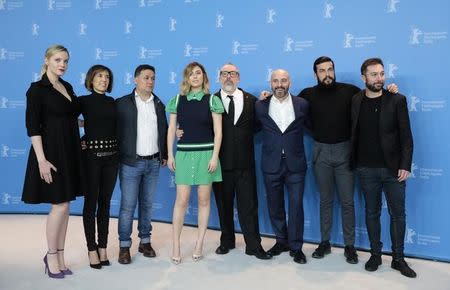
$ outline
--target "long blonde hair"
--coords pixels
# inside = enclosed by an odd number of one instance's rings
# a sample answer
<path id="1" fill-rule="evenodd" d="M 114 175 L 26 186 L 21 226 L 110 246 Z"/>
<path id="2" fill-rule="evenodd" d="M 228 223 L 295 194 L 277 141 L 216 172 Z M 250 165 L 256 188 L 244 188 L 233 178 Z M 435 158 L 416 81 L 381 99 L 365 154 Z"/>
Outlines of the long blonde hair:
<path id="1" fill-rule="evenodd" d="M 62 52 L 66 52 L 69 56 L 69 51 L 64 46 L 57 44 L 46 49 L 45 55 L 45 59 L 49 59 L 50 58 L 57 53 Z M 47 65 L 44 61 L 44 63 L 42 66 L 40 74 L 41 77 L 46 73 L 47 69 Z"/>
<path id="2" fill-rule="evenodd" d="M 209 94 L 209 81 L 205 68 L 200 63 L 196 62 L 190 62 L 183 71 L 183 80 L 180 86 L 180 94 L 182 95 L 186 95 L 190 92 L 191 88 L 190 84 L 189 83 L 189 79 L 190 75 L 194 69 L 194 68 L 198 66 L 201 70 L 203 74 L 203 80 L 202 89 L 205 94 Z"/>

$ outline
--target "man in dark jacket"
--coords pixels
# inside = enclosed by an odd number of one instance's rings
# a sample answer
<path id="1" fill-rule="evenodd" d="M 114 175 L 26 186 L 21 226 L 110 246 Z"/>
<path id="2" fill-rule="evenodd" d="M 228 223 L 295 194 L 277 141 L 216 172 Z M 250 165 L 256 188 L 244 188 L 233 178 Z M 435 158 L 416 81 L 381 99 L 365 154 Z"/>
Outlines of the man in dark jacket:
<path id="1" fill-rule="evenodd" d="M 402 275 L 412 278 L 416 277 L 416 273 L 412 270 L 404 260 L 405 216 L 405 182 L 411 170 L 413 147 L 413 142 L 405 95 L 393 94 L 383 89 L 385 79 L 383 61 L 377 57 L 365 60 L 361 67 L 361 73 L 366 89 L 355 95 L 352 100 L 352 152 L 351 165 L 357 169 L 365 199 L 366 224 L 371 248 L 371 257 L 365 265 L 366 271 L 376 271 L 382 262 L 381 256 L 382 246 L 380 237 L 381 231 L 380 217 L 382 203 L 380 198 L 384 190 L 390 216 L 390 230 L 392 245 L 392 268 L 400 271 Z"/>
<path id="2" fill-rule="evenodd" d="M 219 215 L 221 232 L 220 246 L 216 250 L 216 254 L 225 254 L 235 247 L 234 210 L 234 200 L 236 195 L 238 217 L 246 245 L 245 254 L 254 256 L 259 259 L 270 259 L 271 255 L 264 251 L 261 245 L 258 217 L 258 202 L 256 188 L 254 149 L 255 115 L 255 107 L 256 97 L 237 87 L 240 80 L 239 70 L 235 65 L 228 63 L 221 67 L 220 76 L 221 90 L 215 94 L 220 97 L 226 111 L 222 119 L 222 127 L 223 137 L 219 156 L 222 170 L 223 182 L 212 183 Z"/>
<path id="3" fill-rule="evenodd" d="M 132 263 L 129 249 L 131 245 L 131 237 L 134 213 L 137 203 L 139 203 L 138 214 L 138 226 L 140 242 L 139 250 L 145 257 L 155 257 L 156 254 L 150 243 L 151 231 L 151 212 L 153 197 L 159 175 L 160 165 L 165 166 L 167 159 L 167 122 L 164 105 L 158 97 L 153 94 L 153 90 L 155 82 L 155 70 L 153 66 L 145 64 L 137 66 L 134 74 L 136 87 L 131 94 L 125 96 L 116 100 L 118 136 L 120 159 L 119 175 L 121 192 L 121 201 L 118 226 L 120 246 L 118 262 L 122 264 Z"/>
<path id="4" fill-rule="evenodd" d="M 262 127 L 262 148 L 261 167 L 263 175 L 271 224 L 276 237 L 276 244 L 267 252 L 273 256 L 278 255 L 286 251 L 290 251 L 290 255 L 294 257 L 294 262 L 302 264 L 306 263 L 306 257 L 302 251 L 304 223 L 303 198 L 305 174 L 307 170 L 303 139 L 303 129 L 308 116 L 308 102 L 302 98 L 292 97 L 289 92 L 290 82 L 290 77 L 287 71 L 279 69 L 274 71 L 271 76 L 271 86 L 273 94 L 264 100 L 257 102 L 255 106 L 256 117 Z M 285 185 L 288 190 L 289 205 L 288 212 L 288 221 L 286 221 L 286 214 L 284 192 Z"/>

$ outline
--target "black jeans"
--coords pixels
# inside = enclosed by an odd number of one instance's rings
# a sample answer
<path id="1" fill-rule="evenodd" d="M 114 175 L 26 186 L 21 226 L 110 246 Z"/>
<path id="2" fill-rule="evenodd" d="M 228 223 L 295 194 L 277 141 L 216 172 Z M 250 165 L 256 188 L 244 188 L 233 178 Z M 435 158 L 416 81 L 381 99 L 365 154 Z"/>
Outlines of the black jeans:
<path id="1" fill-rule="evenodd" d="M 90 152 L 86 152 L 85 161 L 85 166 L 87 178 L 87 190 L 83 210 L 83 222 L 88 251 L 97 251 L 97 247 L 104 248 L 108 247 L 107 246 L 110 210 L 110 201 L 116 182 L 118 171 L 118 158 L 117 154 L 111 156 L 97 157 Z M 98 245 L 95 240 L 95 217 L 97 217 Z"/>
<path id="2" fill-rule="evenodd" d="M 380 255 L 382 250 L 380 217 L 382 205 L 382 201 L 381 197 L 382 191 L 384 191 L 390 217 L 390 232 L 393 258 L 403 258 L 405 230 L 406 225 L 405 218 L 405 182 L 399 182 L 396 177 L 392 176 L 387 168 L 368 168 L 363 167 L 356 169 L 360 178 L 361 187 L 365 198 L 365 206 L 366 222 L 371 248 L 371 254 Z"/>

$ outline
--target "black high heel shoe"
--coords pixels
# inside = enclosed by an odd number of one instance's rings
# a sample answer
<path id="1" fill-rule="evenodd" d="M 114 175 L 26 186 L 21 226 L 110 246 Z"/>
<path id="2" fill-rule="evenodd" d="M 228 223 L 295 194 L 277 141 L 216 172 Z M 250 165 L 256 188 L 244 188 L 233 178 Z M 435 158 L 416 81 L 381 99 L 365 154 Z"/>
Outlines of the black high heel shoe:
<path id="1" fill-rule="evenodd" d="M 100 255 L 99 250 L 98 248 L 97 250 L 99 257 L 101 266 L 110 266 L 111 264 L 109 260 L 107 259 L 103 261 L 100 259 Z M 104 248 L 105 250 L 106 253 L 106 248 Z"/>
<path id="2" fill-rule="evenodd" d="M 90 261 L 90 257 L 89 253 L 90 251 L 88 251 L 88 255 L 89 263 L 91 264 L 89 264 L 91 268 L 97 269 L 101 269 L 102 267 L 102 266 L 101 262 L 96 264 L 92 264 Z M 95 252 L 98 256 L 98 252 L 97 251 L 93 251 L 91 252 Z"/>

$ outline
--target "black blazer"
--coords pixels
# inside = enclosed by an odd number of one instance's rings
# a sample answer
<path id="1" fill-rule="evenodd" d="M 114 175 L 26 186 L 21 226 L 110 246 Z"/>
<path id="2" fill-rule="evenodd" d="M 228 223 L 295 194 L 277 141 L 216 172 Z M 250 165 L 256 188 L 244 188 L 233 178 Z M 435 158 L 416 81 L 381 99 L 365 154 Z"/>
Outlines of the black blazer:
<path id="1" fill-rule="evenodd" d="M 307 167 L 304 148 L 303 135 L 303 129 L 308 118 L 309 106 L 308 102 L 304 99 L 300 97 L 291 96 L 295 114 L 295 119 L 283 133 L 273 119 L 269 115 L 269 109 L 270 101 L 273 96 L 268 97 L 264 100 L 256 102 L 255 109 L 257 120 L 262 124 L 262 147 L 261 168 L 264 173 L 275 173 L 280 169 L 283 149 L 285 155 L 287 167 L 292 172 L 306 172 Z"/>
<path id="2" fill-rule="evenodd" d="M 229 120 L 229 117 L 227 113 L 222 114 L 222 132 L 223 136 L 219 156 L 222 170 L 231 170 L 236 168 L 243 169 L 254 168 L 255 161 L 254 154 L 254 143 L 255 121 L 255 103 L 257 98 L 251 94 L 240 89 L 243 93 L 243 110 L 236 124 L 231 125 L 235 120 Z M 221 95 L 219 91 L 214 94 L 220 98 Z"/>
<path id="3" fill-rule="evenodd" d="M 133 166 L 137 160 L 136 150 L 137 128 L 137 110 L 135 98 L 135 90 L 130 94 L 122 97 L 116 100 L 117 120 L 117 135 L 119 147 L 120 158 L 121 162 L 131 166 Z M 158 141 L 159 152 L 160 154 L 160 160 L 167 160 L 167 132 L 168 126 L 165 111 L 165 106 L 159 98 L 153 93 L 154 99 L 155 109 L 157 117 Z"/>
<path id="4" fill-rule="evenodd" d="M 400 94 L 393 94 L 383 89 L 383 95 L 381 102 L 379 124 L 379 133 L 385 164 L 393 176 L 397 176 L 399 168 L 411 172 L 411 168 L 413 149 L 413 140 L 410 125 L 406 97 Z M 357 166 L 357 162 L 358 128 L 359 114 L 362 100 L 365 94 L 365 90 L 363 90 L 353 96 L 352 103 L 352 111 L 351 115 L 352 127 L 352 138 L 351 136 L 352 148 L 351 167 L 354 168 Z"/>

